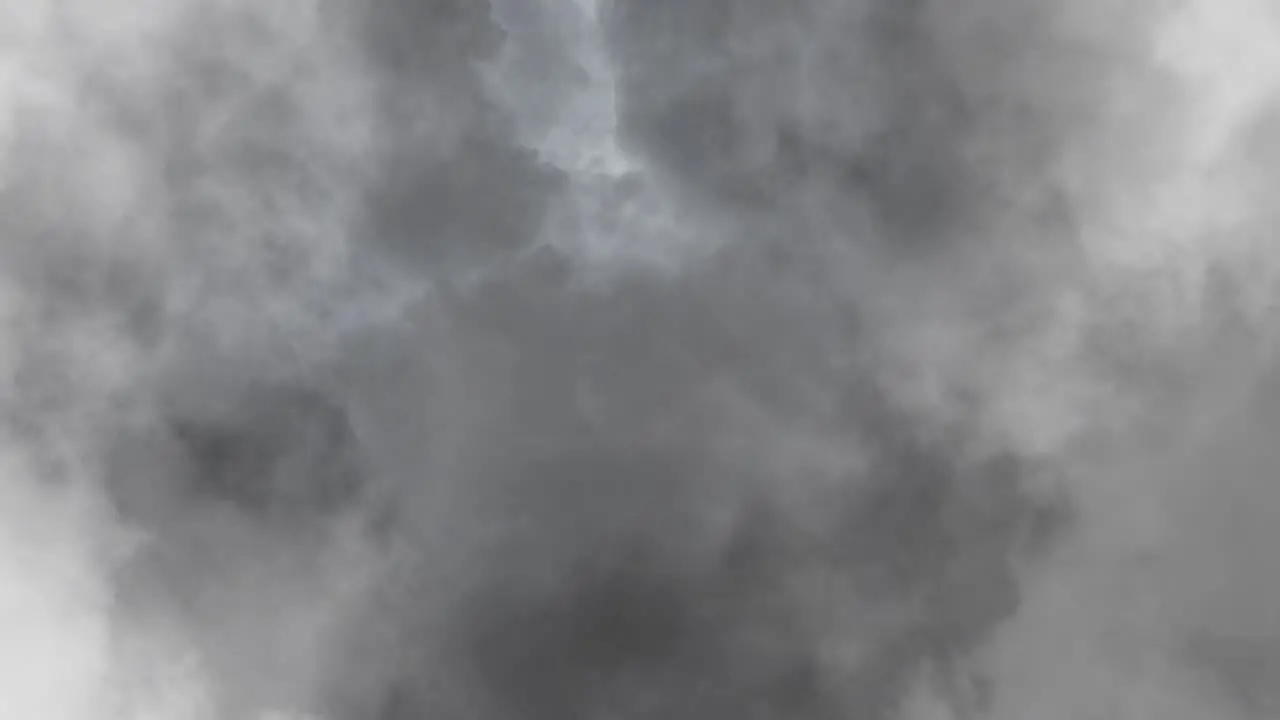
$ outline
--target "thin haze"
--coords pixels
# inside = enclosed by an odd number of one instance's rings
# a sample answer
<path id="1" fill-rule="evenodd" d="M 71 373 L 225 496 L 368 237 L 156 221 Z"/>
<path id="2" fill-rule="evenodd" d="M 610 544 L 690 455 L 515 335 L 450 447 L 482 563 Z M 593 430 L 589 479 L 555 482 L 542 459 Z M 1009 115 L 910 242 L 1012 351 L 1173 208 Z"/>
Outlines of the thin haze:
<path id="1" fill-rule="evenodd" d="M 1280 10 L 1261 0 L 0 0 L 0 715 L 35 720 L 1246 720 L 1280 717 L 1280 497 L 1278 311 L 1280 252 L 1271 192 L 1280 174 Z"/>

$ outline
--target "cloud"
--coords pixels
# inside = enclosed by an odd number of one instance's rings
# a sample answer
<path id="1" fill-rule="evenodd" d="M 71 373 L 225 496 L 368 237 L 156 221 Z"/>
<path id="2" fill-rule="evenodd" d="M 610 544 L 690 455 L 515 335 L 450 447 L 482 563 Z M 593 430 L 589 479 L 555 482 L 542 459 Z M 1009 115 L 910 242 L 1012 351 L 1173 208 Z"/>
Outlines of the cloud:
<path id="1" fill-rule="evenodd" d="M 1266 715 L 1273 632 L 1268 478 L 1277 257 L 1268 200 L 1274 166 L 1275 19 L 1263 3 L 948 2 L 530 2 L 0 3 L 1 433 L 0 604 L 22 636 L 0 653 L 0 710 L 37 718 L 397 718 L 828 717 L 920 718 L 1251 717 Z"/>

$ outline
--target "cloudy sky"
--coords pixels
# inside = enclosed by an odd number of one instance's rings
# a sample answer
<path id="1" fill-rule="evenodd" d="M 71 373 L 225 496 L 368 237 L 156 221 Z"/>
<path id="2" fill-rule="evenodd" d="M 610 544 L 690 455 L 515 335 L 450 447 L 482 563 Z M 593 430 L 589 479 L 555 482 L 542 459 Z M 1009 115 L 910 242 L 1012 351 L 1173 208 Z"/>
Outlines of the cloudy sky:
<path id="1" fill-rule="evenodd" d="M 1280 205 L 1280 9 L 1256 0 L 0 0 L 0 629 L 0 717 L 66 720 L 1238 720 L 1280 717 L 1280 369 Z"/>

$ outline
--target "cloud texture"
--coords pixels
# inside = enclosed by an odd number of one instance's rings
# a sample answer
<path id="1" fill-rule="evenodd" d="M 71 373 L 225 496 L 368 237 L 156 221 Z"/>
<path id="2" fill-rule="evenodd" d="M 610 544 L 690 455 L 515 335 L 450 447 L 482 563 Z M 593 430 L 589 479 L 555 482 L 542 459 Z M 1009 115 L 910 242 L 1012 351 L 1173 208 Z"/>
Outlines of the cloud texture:
<path id="1" fill-rule="evenodd" d="M 0 646 L 0 716 L 50 720 L 630 720 L 634 719 L 1121 720 L 1273 717 L 1280 656 L 1274 431 L 1280 415 L 1275 364 L 1280 255 L 1270 194 L 1279 170 L 1280 15 L 1263 0 L 1110 3 L 1099 0 L 273 0 L 0 0 L 0 611 L 10 635 Z"/>

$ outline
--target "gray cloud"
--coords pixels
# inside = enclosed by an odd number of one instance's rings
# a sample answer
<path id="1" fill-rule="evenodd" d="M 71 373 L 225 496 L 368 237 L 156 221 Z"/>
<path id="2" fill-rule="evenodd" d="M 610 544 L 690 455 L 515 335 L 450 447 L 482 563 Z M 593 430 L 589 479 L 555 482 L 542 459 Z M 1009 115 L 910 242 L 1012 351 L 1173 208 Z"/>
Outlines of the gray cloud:
<path id="1" fill-rule="evenodd" d="M 1100 3 L 659 0 L 189 3 L 105 15 L 81 4 L 14 15 L 0 70 L 31 62 L 46 70 L 2 91 L 6 139 L 0 311 L 5 313 L 3 482 L 0 557 L 36 599 L 13 603 L 15 622 L 34 629 L 14 655 L 70 651 L 83 662 L 14 683 L 65 688 L 47 696 L 11 693 L 27 718 L 268 718 L 288 710 L 328 720 L 698 718 L 1129 718 L 1265 716 L 1274 638 L 1267 547 L 1270 294 L 1277 257 L 1266 243 L 1271 156 L 1262 79 L 1231 96 L 1220 40 L 1178 30 L 1178 14 L 1143 3 L 1117 10 Z M 1266 23 L 1246 0 L 1189 9 L 1229 29 Z M 1277 77 L 1259 38 L 1235 72 Z M 62 562 L 83 585 L 41 574 Z M 27 560 L 23 543 L 51 547 L 49 559 Z"/>

